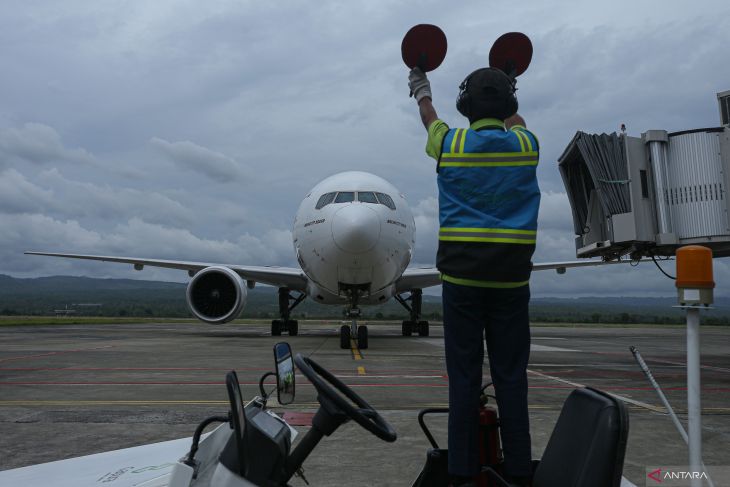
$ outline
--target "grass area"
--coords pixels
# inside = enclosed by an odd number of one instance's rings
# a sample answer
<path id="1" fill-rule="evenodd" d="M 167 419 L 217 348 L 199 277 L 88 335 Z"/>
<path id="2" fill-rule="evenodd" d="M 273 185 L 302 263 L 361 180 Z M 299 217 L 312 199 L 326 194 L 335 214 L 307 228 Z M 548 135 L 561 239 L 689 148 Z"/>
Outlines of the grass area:
<path id="1" fill-rule="evenodd" d="M 103 324 L 153 323 L 165 323 L 176 322 L 193 323 L 198 320 L 187 318 L 152 318 L 130 317 L 105 317 L 83 316 L 0 316 L 0 326 L 53 325 Z"/>
<path id="2" fill-rule="evenodd" d="M 237 319 L 224 325 L 208 325 L 193 318 L 165 317 L 111 317 L 89 316 L 0 316 L 0 326 L 36 326 L 59 325 L 82 325 L 87 324 L 92 325 L 107 324 L 111 325 L 116 324 L 155 323 L 163 324 L 178 323 L 188 323 L 199 324 L 203 326 L 220 326 L 250 324 L 270 324 L 270 318 L 257 318 Z M 336 319 L 321 319 L 303 320 L 299 319 L 299 323 L 327 323 L 340 324 L 344 320 Z M 368 320 L 362 320 L 363 324 Z"/>

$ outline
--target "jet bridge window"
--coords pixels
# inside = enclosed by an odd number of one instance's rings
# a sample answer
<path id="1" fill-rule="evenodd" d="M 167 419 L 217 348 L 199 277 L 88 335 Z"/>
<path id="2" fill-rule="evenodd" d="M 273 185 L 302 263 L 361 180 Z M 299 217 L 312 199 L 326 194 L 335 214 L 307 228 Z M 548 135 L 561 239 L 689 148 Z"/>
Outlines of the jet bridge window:
<path id="1" fill-rule="evenodd" d="M 355 193 L 353 192 L 339 192 L 336 197 L 334 202 L 337 203 L 346 203 L 353 202 L 355 199 Z"/>
<path id="2" fill-rule="evenodd" d="M 378 204 L 378 201 L 376 197 L 374 192 L 358 192 L 358 201 L 366 203 Z"/>
<path id="3" fill-rule="evenodd" d="M 396 209 L 394 202 L 390 196 L 386 194 L 382 193 L 375 193 L 380 203 L 386 206 L 392 210 Z"/>
<path id="4" fill-rule="evenodd" d="M 327 193 L 322 195 L 319 199 L 315 207 L 318 210 L 331 203 L 334 201 L 336 193 L 334 192 L 330 192 L 332 193 Z"/>

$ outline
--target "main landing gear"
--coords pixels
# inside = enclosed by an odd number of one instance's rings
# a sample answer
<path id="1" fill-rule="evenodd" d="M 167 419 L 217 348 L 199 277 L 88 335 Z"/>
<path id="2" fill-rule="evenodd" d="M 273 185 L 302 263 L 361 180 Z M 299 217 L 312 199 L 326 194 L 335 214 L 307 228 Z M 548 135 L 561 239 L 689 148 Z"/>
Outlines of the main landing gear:
<path id="1" fill-rule="evenodd" d="M 420 320 L 422 305 L 422 289 L 413 289 L 408 297 L 404 299 L 400 294 L 393 297 L 410 313 L 410 319 L 402 321 L 402 336 L 411 336 L 415 331 L 420 336 L 429 336 L 429 321 Z M 408 303 L 410 300 L 410 306 Z"/>
<path id="2" fill-rule="evenodd" d="M 351 349 L 351 340 L 353 339 L 357 340 L 357 345 L 358 349 L 368 349 L 368 330 L 366 325 L 359 326 L 356 319 L 360 316 L 361 310 L 355 306 L 347 310 L 347 317 L 351 319 L 351 325 L 342 325 L 340 328 L 340 349 Z"/>
<path id="3" fill-rule="evenodd" d="M 273 320 L 271 324 L 271 332 L 272 336 L 280 336 L 284 330 L 288 332 L 289 336 L 296 336 L 298 333 L 298 321 L 290 319 L 292 310 L 305 299 L 306 295 L 302 292 L 296 297 L 292 296 L 289 288 L 281 287 L 278 292 L 279 300 L 279 312 L 281 319 Z"/>

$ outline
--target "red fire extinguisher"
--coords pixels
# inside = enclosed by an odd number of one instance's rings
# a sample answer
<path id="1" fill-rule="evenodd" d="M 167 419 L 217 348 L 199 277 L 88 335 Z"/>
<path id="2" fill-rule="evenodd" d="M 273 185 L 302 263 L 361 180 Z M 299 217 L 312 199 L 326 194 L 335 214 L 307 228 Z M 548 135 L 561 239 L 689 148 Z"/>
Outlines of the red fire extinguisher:
<path id="1" fill-rule="evenodd" d="M 481 467 L 489 467 L 501 473 L 501 466 L 503 460 L 499 432 L 499 421 L 496 409 L 488 405 L 489 398 L 494 396 L 486 394 L 486 389 L 492 384 L 490 383 L 482 387 L 482 393 L 480 399 L 479 422 L 479 459 Z M 496 487 L 496 483 L 490 479 L 488 474 L 485 472 L 480 474 L 477 483 L 478 487 Z"/>

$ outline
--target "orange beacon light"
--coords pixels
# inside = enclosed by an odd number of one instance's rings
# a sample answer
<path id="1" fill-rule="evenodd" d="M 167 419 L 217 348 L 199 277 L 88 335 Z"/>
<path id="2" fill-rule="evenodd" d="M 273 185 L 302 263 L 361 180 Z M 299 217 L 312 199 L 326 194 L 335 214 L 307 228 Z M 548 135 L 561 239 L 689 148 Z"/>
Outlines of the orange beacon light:
<path id="1" fill-rule="evenodd" d="M 711 249 L 697 245 L 690 245 L 679 248 L 676 252 L 676 285 L 678 292 L 678 299 L 681 305 L 703 305 L 707 306 L 713 303 L 713 290 L 714 286 L 712 262 L 713 256 Z"/>

